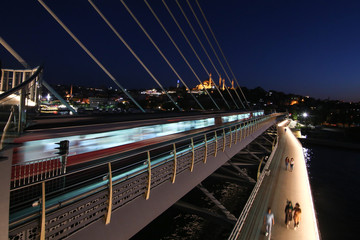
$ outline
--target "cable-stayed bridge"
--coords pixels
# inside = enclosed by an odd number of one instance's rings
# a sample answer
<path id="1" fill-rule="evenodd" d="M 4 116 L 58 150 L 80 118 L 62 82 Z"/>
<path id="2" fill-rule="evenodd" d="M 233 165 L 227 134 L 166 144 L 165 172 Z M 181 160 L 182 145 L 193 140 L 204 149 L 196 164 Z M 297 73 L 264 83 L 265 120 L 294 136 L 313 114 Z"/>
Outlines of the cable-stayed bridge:
<path id="1" fill-rule="evenodd" d="M 52 89 L 43 76 L 43 66 L 32 68 L 1 38 L 1 43 L 26 69 L 1 69 L 1 90 L 0 101 L 5 117 L 1 142 L 1 168 L 2 184 L 1 209 L 8 214 L 1 215 L 1 238 L 18 239 L 100 239 L 128 239 L 180 199 L 194 187 L 199 187 L 222 211 L 222 215 L 212 214 L 185 204 L 183 207 L 235 226 L 231 239 L 238 238 L 249 213 L 265 175 L 269 173 L 271 161 L 275 154 L 271 152 L 277 145 L 277 130 L 275 125 L 286 117 L 284 113 L 265 114 L 264 110 L 252 110 L 219 44 L 199 3 L 187 1 L 187 12 L 180 1 L 174 1 L 177 7 L 211 65 L 207 66 L 167 2 L 162 0 L 164 7 L 209 79 L 209 85 L 205 86 L 198 73 L 150 3 L 145 0 L 145 4 L 192 73 L 211 104 L 206 106 L 193 92 L 174 65 L 139 19 L 124 1 L 120 0 L 121 4 L 175 75 L 186 88 L 194 103 L 192 107 L 201 113 L 187 112 L 165 88 L 160 81 L 94 2 L 89 0 L 89 4 L 115 36 L 127 49 L 167 97 L 178 113 L 162 116 L 141 115 L 142 120 L 119 121 L 115 119 L 106 123 L 100 118 L 88 117 L 48 120 L 40 120 L 32 116 L 38 113 L 41 88 L 44 87 L 63 103 L 73 114 L 78 115 L 73 107 Z M 212 175 L 225 179 L 255 185 L 254 192 L 239 218 L 231 213 L 210 193 L 201 185 L 202 181 Z M 97 58 L 43 0 L 37 0 L 42 7 L 126 96 L 129 101 L 144 114 L 146 110 L 126 89 L 102 62 Z M 250 176 L 242 169 L 244 165 L 258 165 L 257 176 Z M 189 17 L 190 12 L 206 40 L 206 45 L 201 39 Z M 220 80 L 218 85 L 211 78 L 210 67 Z M 221 167 L 229 176 L 216 173 Z M 259 202 L 263 209 L 269 201 Z M 33 121 L 37 121 L 36 128 L 31 126 Z M 201 21 L 208 27 L 206 31 Z M 202 21 L 196 12 L 200 13 Z"/>
<path id="2" fill-rule="evenodd" d="M 113 238 L 126 239 L 130 237 L 164 211 L 235 155 L 252 141 L 265 132 L 283 115 L 275 114 L 270 116 L 258 116 L 241 121 L 235 120 L 223 125 L 214 124 L 218 116 L 209 115 L 205 118 L 195 117 L 191 120 L 174 121 L 174 119 L 157 120 L 129 129 L 120 127 L 118 131 L 113 123 L 110 131 L 102 130 L 98 133 L 91 134 L 87 133 L 91 128 L 100 126 L 73 127 L 71 133 L 77 132 L 77 136 L 69 136 L 60 129 L 53 132 L 49 128 L 15 140 L 20 146 L 8 151 L 8 167 L 5 171 L 11 174 L 10 207 L 10 238 L 15 239 L 20 236 L 24 236 L 28 239 L 35 235 L 45 234 L 46 238 L 60 239 L 75 234 L 90 225 L 97 228 L 101 225 L 108 232 L 112 225 Z M 49 146 L 56 146 L 56 142 L 70 140 L 69 152 L 59 156 L 28 160 L 34 152 L 46 153 Z M 271 151 L 271 144 L 275 139 L 265 133 L 265 138 L 267 153 Z M 119 139 L 115 147 L 104 147 Z M 60 136 L 55 138 L 44 138 L 44 134 L 51 136 Z M 230 116 L 251 115 L 242 113 Z M 43 137 L 34 141 L 36 135 Z M 50 153 L 58 150 L 50 148 Z M 71 140 L 78 136 L 80 140 Z M 138 140 L 139 136 L 146 140 Z"/>

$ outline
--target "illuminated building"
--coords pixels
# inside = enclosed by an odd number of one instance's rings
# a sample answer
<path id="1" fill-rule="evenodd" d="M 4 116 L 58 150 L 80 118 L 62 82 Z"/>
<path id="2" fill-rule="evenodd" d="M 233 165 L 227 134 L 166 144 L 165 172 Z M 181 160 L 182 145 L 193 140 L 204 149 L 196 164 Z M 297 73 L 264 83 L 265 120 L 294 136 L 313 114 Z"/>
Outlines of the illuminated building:
<path id="1" fill-rule="evenodd" d="M 210 73 L 209 78 L 210 79 L 203 81 L 203 83 L 196 86 L 193 90 L 198 91 L 205 89 L 213 89 L 215 88 L 215 84 L 213 80 L 212 79 L 211 75 Z"/>

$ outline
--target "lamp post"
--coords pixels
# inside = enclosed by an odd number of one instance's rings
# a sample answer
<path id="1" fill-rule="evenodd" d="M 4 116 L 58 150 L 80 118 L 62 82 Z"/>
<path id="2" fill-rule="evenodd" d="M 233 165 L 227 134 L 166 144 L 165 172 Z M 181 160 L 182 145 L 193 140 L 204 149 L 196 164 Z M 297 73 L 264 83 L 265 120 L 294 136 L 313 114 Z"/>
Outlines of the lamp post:
<path id="1" fill-rule="evenodd" d="M 308 113 L 304 112 L 302 115 L 304 119 L 305 127 L 306 125 L 306 118 L 308 117 Z"/>

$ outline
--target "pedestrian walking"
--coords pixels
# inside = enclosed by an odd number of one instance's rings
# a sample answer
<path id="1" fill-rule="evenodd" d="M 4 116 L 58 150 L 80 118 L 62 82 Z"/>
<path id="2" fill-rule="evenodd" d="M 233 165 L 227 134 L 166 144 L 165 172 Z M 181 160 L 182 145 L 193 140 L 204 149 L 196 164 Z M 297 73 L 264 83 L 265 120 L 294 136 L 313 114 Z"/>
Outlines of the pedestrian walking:
<path id="1" fill-rule="evenodd" d="M 264 223 L 266 226 L 266 231 L 265 236 L 268 236 L 268 239 L 271 239 L 271 234 L 272 224 L 273 226 L 275 222 L 274 221 L 274 215 L 271 211 L 271 209 L 269 206 L 267 213 L 264 217 Z"/>
<path id="2" fill-rule="evenodd" d="M 291 201 L 288 201 L 286 206 L 285 209 L 285 223 L 287 228 L 289 228 L 290 223 L 292 220 L 293 210 L 293 206 Z"/>
<path id="3" fill-rule="evenodd" d="M 290 163 L 290 171 L 292 172 L 293 171 L 294 163 L 294 158 L 291 158 Z"/>
<path id="4" fill-rule="evenodd" d="M 288 169 L 289 161 L 289 157 L 287 156 L 285 159 L 285 165 L 287 171 Z"/>
<path id="5" fill-rule="evenodd" d="M 294 217 L 294 230 L 296 230 L 299 226 L 299 225 L 301 218 L 301 211 L 299 203 L 296 203 L 295 206 L 294 211 L 293 209 L 294 214 L 293 219 Z"/>

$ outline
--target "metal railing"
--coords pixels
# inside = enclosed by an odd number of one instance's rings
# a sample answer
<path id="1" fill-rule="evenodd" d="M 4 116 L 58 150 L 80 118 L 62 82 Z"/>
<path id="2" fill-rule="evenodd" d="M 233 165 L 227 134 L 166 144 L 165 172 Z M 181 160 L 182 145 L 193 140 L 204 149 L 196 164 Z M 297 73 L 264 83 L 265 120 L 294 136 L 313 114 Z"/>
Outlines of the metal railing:
<path id="1" fill-rule="evenodd" d="M 156 154 L 156 149 L 146 150 L 145 155 L 130 166 L 125 167 L 116 167 L 120 159 L 116 159 L 98 166 L 102 169 L 97 175 L 72 185 L 59 187 L 52 187 L 58 181 L 68 181 L 69 177 L 81 178 L 94 168 L 71 172 L 35 183 L 11 191 L 11 193 L 21 199 L 20 193 L 28 188 L 36 188 L 38 194 L 31 201 L 36 200 L 41 206 L 36 204 L 32 207 L 25 207 L 18 211 L 14 210 L 10 214 L 10 230 L 9 239 L 16 239 L 20 236 L 24 239 L 31 239 L 31 236 L 42 236 L 51 239 L 60 239 L 66 237 L 91 223 L 100 219 L 106 219 L 105 224 L 111 222 L 111 212 L 123 206 L 134 199 L 143 196 L 145 200 L 150 198 L 152 189 L 168 181 L 175 182 L 178 175 L 187 170 L 191 171 L 201 163 L 206 163 L 209 156 L 215 156 L 220 152 L 232 147 L 260 128 L 269 125 L 278 115 L 272 115 L 257 118 L 243 123 L 233 123 L 217 129 L 192 135 L 185 139 L 175 140 L 160 148 L 172 149 L 170 153 Z M 39 218 L 42 218 L 39 226 Z"/>
<path id="2" fill-rule="evenodd" d="M 5 136 L 10 136 L 9 132 L 13 132 L 17 134 L 21 133 L 26 126 L 26 114 L 30 112 L 31 109 L 37 109 L 39 101 L 40 86 L 39 81 L 41 81 L 41 76 L 43 68 L 42 66 L 32 69 L 19 70 L 7 69 L 2 69 L 1 73 L 0 90 L 0 110 L 2 119 L 5 114 L 8 119 L 7 125 L 10 126 L 11 122 L 13 122 L 13 129 L 8 128 L 4 130 L 1 141 L 1 144 L 7 143 Z M 10 113 L 10 117 L 8 118 L 9 113 Z"/>
<path id="3" fill-rule="evenodd" d="M 66 155 L 58 156 L 30 161 L 24 163 L 20 163 L 12 165 L 12 169 L 11 178 L 12 183 L 11 187 L 13 189 L 24 186 L 41 181 L 55 177 L 66 173 Z"/>
<path id="4" fill-rule="evenodd" d="M 273 143 L 273 150 L 264 167 L 262 171 L 262 172 L 258 178 L 257 182 L 252 191 L 235 225 L 228 239 L 229 240 L 236 240 L 239 236 L 241 230 L 245 222 L 247 216 L 251 208 L 256 196 L 259 189 L 266 174 L 268 174 L 270 164 L 271 164 L 276 148 L 277 150 L 278 142 L 278 136 Z"/>

